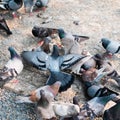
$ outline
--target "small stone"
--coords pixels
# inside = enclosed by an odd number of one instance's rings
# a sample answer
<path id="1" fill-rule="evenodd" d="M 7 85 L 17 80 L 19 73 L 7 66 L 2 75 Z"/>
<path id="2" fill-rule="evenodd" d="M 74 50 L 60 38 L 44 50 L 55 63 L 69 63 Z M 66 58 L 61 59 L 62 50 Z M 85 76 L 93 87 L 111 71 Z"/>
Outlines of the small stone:
<path id="1" fill-rule="evenodd" d="M 73 24 L 78 25 L 79 25 L 79 21 L 73 21 Z"/>

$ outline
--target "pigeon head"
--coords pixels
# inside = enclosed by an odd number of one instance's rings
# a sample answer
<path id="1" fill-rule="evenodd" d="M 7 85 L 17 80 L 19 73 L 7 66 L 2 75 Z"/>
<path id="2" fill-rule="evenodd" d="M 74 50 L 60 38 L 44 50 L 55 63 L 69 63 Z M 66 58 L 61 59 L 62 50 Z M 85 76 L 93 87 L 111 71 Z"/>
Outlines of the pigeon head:
<path id="1" fill-rule="evenodd" d="M 35 26 L 34 26 L 32 30 L 32 34 L 36 37 L 40 36 L 39 35 L 39 27 Z"/>
<path id="2" fill-rule="evenodd" d="M 40 95 L 41 97 L 38 102 L 38 106 L 44 107 L 44 108 L 48 106 L 49 105 L 49 101 L 45 95 L 45 94 L 44 90 L 40 90 Z"/>
<path id="3" fill-rule="evenodd" d="M 11 35 L 12 33 L 9 29 L 7 32 L 8 35 Z"/>
<path id="4" fill-rule="evenodd" d="M 94 55 L 96 59 L 102 59 L 102 55 L 98 54 L 96 54 Z"/>
<path id="5" fill-rule="evenodd" d="M 10 53 L 11 57 L 11 59 L 16 58 L 14 57 L 19 57 L 19 56 L 16 51 L 15 51 L 13 47 L 9 47 L 8 49 Z"/>
<path id="6" fill-rule="evenodd" d="M 61 27 L 59 30 L 58 28 L 58 32 L 60 39 L 61 39 L 65 37 L 65 32 Z"/>
<path id="7" fill-rule="evenodd" d="M 41 1 L 37 1 L 35 4 L 35 6 L 40 7 L 42 7 L 43 6 Z"/>
<path id="8" fill-rule="evenodd" d="M 111 41 L 105 38 L 102 38 L 101 41 L 104 48 L 106 49 L 110 42 Z"/>

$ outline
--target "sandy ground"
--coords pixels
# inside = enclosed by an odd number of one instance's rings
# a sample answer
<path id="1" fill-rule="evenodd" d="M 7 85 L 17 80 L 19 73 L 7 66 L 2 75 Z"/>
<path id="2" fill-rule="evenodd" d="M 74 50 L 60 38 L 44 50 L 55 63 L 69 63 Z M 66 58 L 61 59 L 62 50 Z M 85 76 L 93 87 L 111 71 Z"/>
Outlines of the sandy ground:
<path id="1" fill-rule="evenodd" d="M 82 43 L 81 44 L 81 49 L 85 49 L 89 50 L 91 54 L 99 53 L 103 53 L 104 49 L 101 47 L 100 40 L 103 37 L 109 38 L 113 40 L 120 41 L 120 1 L 118 0 L 100 0 L 102 1 L 94 0 L 67 0 L 63 1 L 57 0 L 51 0 L 46 11 L 41 17 L 37 17 L 38 12 L 34 12 L 32 16 L 28 16 L 30 15 L 28 13 L 24 13 L 24 9 L 22 7 L 19 11 L 21 14 L 22 19 L 11 19 L 11 17 L 7 15 L 4 16 L 7 20 L 8 25 L 13 33 L 11 36 L 7 36 L 3 34 L 0 34 L 0 67 L 2 68 L 4 64 L 8 61 L 9 57 L 8 46 L 12 46 L 20 53 L 24 50 L 31 50 L 31 48 L 35 48 L 39 45 L 37 45 L 38 39 L 33 36 L 31 31 L 34 25 L 37 25 L 45 27 L 59 28 L 63 28 L 65 31 L 70 32 L 74 34 L 83 35 L 89 36 L 91 38 L 89 40 Z M 38 87 L 44 85 L 45 82 L 48 76 L 44 75 L 42 75 L 42 73 L 30 68 L 31 69 L 25 67 L 21 74 L 18 77 L 19 80 L 25 82 L 29 83 L 37 88 Z M 76 94 L 79 95 L 80 101 L 80 103 L 84 103 L 86 99 L 82 91 L 83 89 L 79 80 L 76 80 L 75 82 L 69 90 L 65 92 L 60 94 L 58 97 L 59 100 L 66 101 L 72 101 L 72 97 Z M 120 56 L 116 55 L 111 61 L 116 70 L 120 73 Z M 41 23 L 45 20 L 44 18 L 46 17 L 52 17 L 51 22 L 44 24 Z M 78 21 L 79 25 L 76 25 L 72 22 L 77 21 Z M 117 91 L 120 92 L 120 90 Z"/>

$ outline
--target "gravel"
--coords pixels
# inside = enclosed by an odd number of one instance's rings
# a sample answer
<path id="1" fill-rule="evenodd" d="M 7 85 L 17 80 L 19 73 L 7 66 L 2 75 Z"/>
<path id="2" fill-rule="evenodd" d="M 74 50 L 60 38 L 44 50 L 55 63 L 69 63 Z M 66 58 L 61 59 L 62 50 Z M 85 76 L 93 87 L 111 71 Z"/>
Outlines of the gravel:
<path id="1" fill-rule="evenodd" d="M 4 89 L 0 89 L 0 112 L 1 110 L 0 115 L 0 120 L 37 120 L 36 114 L 35 111 L 36 108 L 34 104 L 21 104 L 15 103 L 15 99 L 17 95 L 17 94 L 14 93 L 10 91 Z"/>

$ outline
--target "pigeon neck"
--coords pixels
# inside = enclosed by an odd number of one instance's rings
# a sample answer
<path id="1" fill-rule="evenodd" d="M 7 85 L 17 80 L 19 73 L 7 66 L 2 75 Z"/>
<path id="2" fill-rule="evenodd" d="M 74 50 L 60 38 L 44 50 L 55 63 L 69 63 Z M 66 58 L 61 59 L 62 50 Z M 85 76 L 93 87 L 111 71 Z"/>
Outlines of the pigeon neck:
<path id="1" fill-rule="evenodd" d="M 104 40 L 103 38 L 102 43 L 103 47 L 106 49 L 108 45 L 110 42 L 110 41 L 106 39 Z"/>
<path id="2" fill-rule="evenodd" d="M 106 103 L 115 98 L 116 95 L 115 94 L 111 94 L 113 95 L 106 96 L 102 98 L 101 96 L 101 100 L 100 100 L 103 105 L 106 105 Z"/>
<path id="3" fill-rule="evenodd" d="M 21 4 L 23 0 L 14 0 L 15 2 L 15 3 L 19 4 L 20 2 Z"/>
<path id="4" fill-rule="evenodd" d="M 14 57 L 19 57 L 19 56 L 16 51 L 12 48 L 7 49 L 10 51 L 11 59 L 16 58 Z"/>
<path id="5" fill-rule="evenodd" d="M 51 56 L 54 57 L 58 57 L 59 55 L 59 51 L 57 45 L 54 45 L 53 47 L 53 51 Z"/>
<path id="6" fill-rule="evenodd" d="M 65 33 L 63 29 L 58 29 L 58 32 L 60 39 L 64 38 L 66 33 Z"/>

